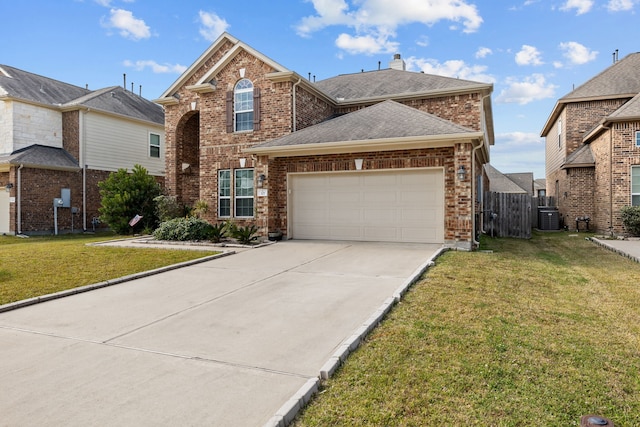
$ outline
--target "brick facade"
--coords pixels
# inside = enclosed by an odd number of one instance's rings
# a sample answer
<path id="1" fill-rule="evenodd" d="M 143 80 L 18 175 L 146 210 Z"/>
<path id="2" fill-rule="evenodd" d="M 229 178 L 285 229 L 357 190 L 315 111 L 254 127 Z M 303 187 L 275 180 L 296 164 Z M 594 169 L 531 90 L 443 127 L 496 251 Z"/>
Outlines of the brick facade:
<path id="1" fill-rule="evenodd" d="M 200 91 L 195 84 L 233 48 L 232 43 L 221 43 L 218 49 L 182 82 L 165 104 L 166 160 L 166 187 L 169 194 L 188 205 L 199 199 L 208 203 L 209 210 L 205 218 L 211 222 L 226 220 L 218 217 L 218 171 L 240 169 L 240 159 L 246 159 L 245 168 L 254 168 L 254 188 L 258 188 L 257 177 L 264 175 L 268 196 L 254 197 L 254 218 L 237 220 L 241 225 L 254 224 L 258 226 L 262 235 L 275 230 L 287 231 L 287 181 L 289 173 L 355 170 L 354 158 L 366 159 L 363 169 L 374 170 L 441 167 L 445 172 L 445 240 L 453 245 L 471 248 L 473 240 L 474 219 L 474 188 L 475 178 L 470 177 L 462 183 L 456 177 L 456 172 L 462 164 L 469 171 L 474 170 L 481 174 L 481 164 L 472 169 L 472 142 L 452 143 L 447 147 L 406 150 L 281 157 L 271 158 L 267 156 L 246 154 L 245 150 L 259 143 L 275 139 L 324 121 L 331 117 L 364 108 L 366 104 L 339 106 L 301 82 L 299 77 L 272 79 L 276 71 L 265 61 L 241 49 L 231 58 L 225 57 L 224 65 L 216 68 L 215 89 Z M 482 130 L 482 97 L 480 92 L 398 101 L 476 131 Z M 240 132 L 227 132 L 227 94 L 241 78 L 248 78 L 260 92 L 260 124 L 257 130 Z M 183 171 L 182 164 L 190 164 L 189 168 Z"/>

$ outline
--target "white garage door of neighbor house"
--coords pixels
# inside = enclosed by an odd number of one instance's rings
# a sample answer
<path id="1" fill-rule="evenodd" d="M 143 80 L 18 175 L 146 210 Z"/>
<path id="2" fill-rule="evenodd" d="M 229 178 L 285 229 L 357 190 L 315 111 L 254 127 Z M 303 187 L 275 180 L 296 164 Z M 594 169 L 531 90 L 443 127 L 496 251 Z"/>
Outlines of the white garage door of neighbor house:
<path id="1" fill-rule="evenodd" d="M 293 174 L 289 176 L 289 194 L 291 229 L 291 238 L 298 239 L 344 240 L 365 241 L 437 243 L 444 243 L 444 181 L 442 169 L 414 169 L 416 170 L 329 173 Z"/>

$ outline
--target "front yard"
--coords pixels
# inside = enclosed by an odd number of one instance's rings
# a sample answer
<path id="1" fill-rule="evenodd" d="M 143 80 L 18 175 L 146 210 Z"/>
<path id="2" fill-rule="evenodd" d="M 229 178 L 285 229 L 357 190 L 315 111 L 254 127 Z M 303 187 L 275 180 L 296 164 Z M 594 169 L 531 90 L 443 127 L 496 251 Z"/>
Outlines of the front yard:
<path id="1" fill-rule="evenodd" d="M 0 305 L 20 300 L 99 282 L 211 255 L 216 252 L 181 250 L 120 248 L 114 247 L 87 246 L 87 243 L 113 239 L 117 237 L 112 234 L 100 234 L 96 235 L 70 235 L 42 237 L 33 237 L 26 239 L 10 236 L 0 236 Z"/>
<path id="2" fill-rule="evenodd" d="M 597 414 L 609 418 L 619 427 L 640 426 L 640 265 L 586 241 L 584 234 L 538 233 L 531 240 L 485 239 L 482 247 L 494 252 L 449 252 L 442 256 L 366 341 L 325 386 L 294 425 L 301 426 L 578 426 L 582 415 Z"/>

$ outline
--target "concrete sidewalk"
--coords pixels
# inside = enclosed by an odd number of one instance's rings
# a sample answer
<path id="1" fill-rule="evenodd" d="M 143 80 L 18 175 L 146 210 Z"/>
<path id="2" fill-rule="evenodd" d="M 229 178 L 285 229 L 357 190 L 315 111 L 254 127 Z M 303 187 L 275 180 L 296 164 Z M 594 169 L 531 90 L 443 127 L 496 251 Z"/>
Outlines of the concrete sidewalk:
<path id="1" fill-rule="evenodd" d="M 443 250 L 435 245 L 287 241 L 116 285 L 0 314 L 0 377 L 5 391 L 0 398 L 0 426 L 84 425 L 191 425 L 246 426 L 280 425 L 291 417 L 316 388 L 320 374 L 330 374 L 344 356 L 355 347 L 368 326 L 377 322 L 413 279 Z"/>
<path id="2" fill-rule="evenodd" d="M 599 245 L 629 258 L 637 262 L 640 262 L 640 239 L 632 238 L 627 240 L 611 239 L 603 239 L 594 237 L 590 239 Z"/>

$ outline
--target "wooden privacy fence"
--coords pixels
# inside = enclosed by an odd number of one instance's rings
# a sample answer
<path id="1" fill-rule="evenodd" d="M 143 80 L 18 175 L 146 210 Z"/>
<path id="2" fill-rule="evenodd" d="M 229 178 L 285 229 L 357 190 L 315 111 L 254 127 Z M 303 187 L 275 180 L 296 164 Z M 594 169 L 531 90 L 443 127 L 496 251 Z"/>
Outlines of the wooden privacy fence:
<path id="1" fill-rule="evenodd" d="M 497 237 L 531 238 L 531 230 L 537 223 L 537 203 L 533 207 L 533 198 L 527 194 L 504 193 L 486 192 L 484 199 L 483 222 L 484 232 L 490 236 Z"/>

